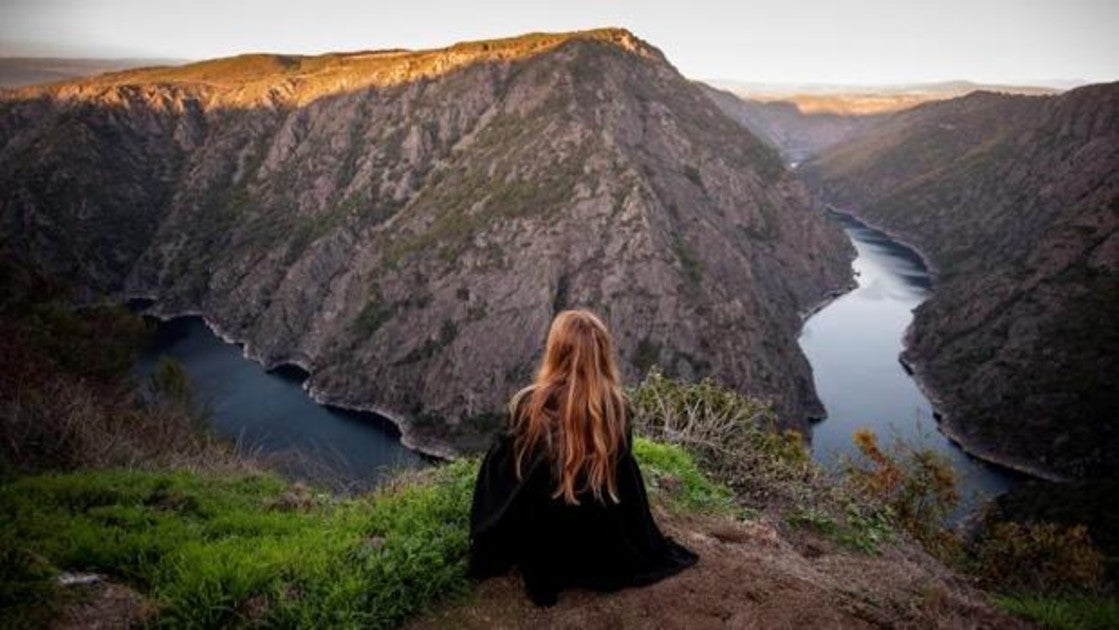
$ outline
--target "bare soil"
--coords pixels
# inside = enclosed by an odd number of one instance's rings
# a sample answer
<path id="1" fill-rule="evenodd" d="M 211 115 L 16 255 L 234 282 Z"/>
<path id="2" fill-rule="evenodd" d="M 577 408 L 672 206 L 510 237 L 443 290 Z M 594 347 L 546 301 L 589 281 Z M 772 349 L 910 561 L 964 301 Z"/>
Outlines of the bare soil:
<path id="1" fill-rule="evenodd" d="M 409 627 L 415 629 L 458 628 L 726 628 L 1020 628 L 1029 626 L 994 609 L 981 592 L 910 543 L 893 544 L 875 556 L 839 548 L 825 538 L 797 531 L 786 536 L 765 520 L 737 522 L 722 518 L 673 516 L 658 509 L 657 519 L 667 533 L 701 555 L 697 566 L 654 585 L 606 594 L 575 590 L 563 592 L 556 607 L 537 608 L 526 597 L 516 572 L 483 582 L 467 600 L 456 602 L 416 620 Z"/>

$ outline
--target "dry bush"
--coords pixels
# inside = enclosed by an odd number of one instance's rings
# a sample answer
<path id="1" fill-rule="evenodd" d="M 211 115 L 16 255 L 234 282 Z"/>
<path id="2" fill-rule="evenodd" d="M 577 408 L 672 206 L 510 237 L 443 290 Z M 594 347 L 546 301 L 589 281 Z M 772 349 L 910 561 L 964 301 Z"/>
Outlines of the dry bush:
<path id="1" fill-rule="evenodd" d="M 23 267 L 0 251 L 0 356 L 4 356 L 9 367 L 0 372 L 0 473 L 32 472 L 106 466 L 204 468 L 251 468 L 256 466 L 249 454 L 214 437 L 206 428 L 206 415 L 192 404 L 189 382 L 179 365 L 168 362 L 161 365 L 149 384 L 137 384 L 131 370 L 148 333 L 142 318 L 119 306 L 72 307 L 63 286 Z"/>
<path id="2" fill-rule="evenodd" d="M 1030 523 L 1002 522 L 991 525 L 973 547 L 972 571 L 990 588 L 1004 592 L 1019 592 L 1052 594 L 1097 593 L 1104 588 L 1104 558 L 1092 542 L 1085 526 L 1068 526 L 1049 523 Z"/>
<path id="3" fill-rule="evenodd" d="M 813 485 L 819 471 L 811 462 L 800 434 L 791 430 L 779 432 L 775 415 L 770 404 L 721 387 L 709 380 L 687 383 L 668 378 L 654 367 L 640 384 L 629 392 L 636 431 L 655 440 L 681 445 L 701 458 L 706 469 L 720 481 L 732 487 L 739 495 L 755 503 L 796 502 L 803 498 L 805 488 Z"/>
<path id="4" fill-rule="evenodd" d="M 112 397 L 88 384 L 64 378 L 56 378 L 19 392 L 13 397 L 0 400 L 0 451 L 8 468 L 22 472 L 115 466 L 149 468 L 170 467 L 192 469 L 250 469 L 256 466 L 251 456 L 200 428 L 201 420 L 188 406 L 179 401 L 156 398 L 147 401 L 128 389 L 117 390 Z"/>
<path id="5" fill-rule="evenodd" d="M 930 448 L 917 447 L 898 439 L 888 451 L 879 445 L 877 436 L 871 430 L 860 429 L 852 436 L 860 456 L 845 459 L 843 465 L 845 479 L 852 489 L 889 508 L 896 523 L 916 539 L 931 553 L 944 560 L 956 560 L 961 552 L 961 541 L 953 531 L 947 528 L 947 518 L 958 505 L 957 474 L 950 461 L 943 455 Z"/>

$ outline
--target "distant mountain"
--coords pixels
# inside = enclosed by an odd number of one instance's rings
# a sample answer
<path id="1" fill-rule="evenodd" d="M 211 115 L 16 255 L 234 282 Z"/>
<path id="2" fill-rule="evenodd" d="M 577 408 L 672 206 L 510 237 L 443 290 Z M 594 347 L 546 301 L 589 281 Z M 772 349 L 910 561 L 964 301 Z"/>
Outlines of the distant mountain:
<path id="1" fill-rule="evenodd" d="M 790 85 L 754 84 L 729 81 L 715 81 L 704 87 L 726 113 L 748 127 L 752 132 L 779 149 L 788 160 L 797 163 L 842 140 L 853 137 L 869 129 L 892 114 L 924 103 L 955 98 L 977 91 L 1035 95 L 1052 94 L 1059 91 L 1048 87 L 989 85 L 960 81 L 890 86 Z"/>
<path id="2" fill-rule="evenodd" d="M 943 430 L 979 456 L 1049 477 L 1115 476 L 1119 471 L 1119 325 L 1119 83 L 1083 87 L 1057 96 L 1024 96 L 984 93 L 924 105 L 898 114 L 858 136 L 830 147 L 803 167 L 802 174 L 823 198 L 913 243 L 929 255 L 937 270 L 937 286 L 932 298 L 918 309 L 904 357 L 913 365 L 943 413 Z"/>
<path id="3" fill-rule="evenodd" d="M 863 115 L 848 115 L 833 113 L 803 113 L 795 102 L 778 100 L 766 101 L 744 99 L 732 93 L 699 84 L 724 113 L 744 126 L 757 136 L 779 150 L 788 162 L 798 164 L 819 151 L 867 129 L 885 118 L 887 114 Z"/>
<path id="4" fill-rule="evenodd" d="M 401 425 L 406 443 L 437 453 L 478 444 L 499 422 L 504 400 L 531 377 L 551 317 L 561 308 L 586 305 L 605 315 L 615 331 L 626 376 L 632 379 L 655 363 L 684 378 L 707 376 L 772 400 L 788 425 L 804 428 L 806 417 L 822 415 L 807 362 L 796 345 L 801 313 L 847 282 L 851 250 L 841 233 L 813 210 L 805 189 L 786 172 L 777 153 L 727 117 L 652 46 L 621 29 L 463 43 L 435 51 L 383 51 L 316 56 L 251 55 L 170 68 L 145 69 L 4 94 L 0 101 L 0 230 L 18 255 L 81 283 L 90 296 L 151 297 L 162 314 L 199 312 L 267 366 L 294 362 L 312 371 L 308 387 L 322 401 L 383 412 Z"/>
<path id="5" fill-rule="evenodd" d="M 186 60 L 166 59 L 147 59 L 141 58 L 105 59 L 24 57 L 0 57 L 0 88 L 22 87 L 36 84 L 47 83 L 142 67 L 183 65 Z"/>

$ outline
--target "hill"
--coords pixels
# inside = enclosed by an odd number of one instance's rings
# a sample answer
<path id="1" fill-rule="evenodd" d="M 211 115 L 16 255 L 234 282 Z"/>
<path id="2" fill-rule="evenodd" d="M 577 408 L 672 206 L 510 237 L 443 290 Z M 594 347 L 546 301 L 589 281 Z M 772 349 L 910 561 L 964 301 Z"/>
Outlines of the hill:
<path id="1" fill-rule="evenodd" d="M 1044 87 L 979 84 L 963 81 L 892 86 L 792 85 L 771 85 L 718 81 L 711 84 L 717 87 L 704 86 L 724 111 L 782 152 L 788 160 L 798 163 L 836 143 L 860 135 L 895 113 L 925 103 L 957 98 L 976 91 L 1034 95 L 1057 93 L 1056 89 Z"/>
<path id="2" fill-rule="evenodd" d="M 1022 96 L 982 93 L 922 106 L 898 114 L 864 134 L 834 145 L 804 166 L 803 175 L 823 198 L 919 247 L 931 259 L 937 274 L 934 296 L 918 308 L 903 358 L 914 367 L 942 415 L 941 429 L 975 455 L 1048 478 L 1116 476 L 1119 444 L 1114 428 L 1114 410 L 1118 408 L 1119 292 L 1119 84 L 1086 86 L 1057 96 Z"/>
<path id="3" fill-rule="evenodd" d="M 115 59 L 77 58 L 17 57 L 0 57 L 0 88 L 18 88 L 36 84 L 60 81 L 140 67 L 149 66 L 182 64 L 185 60 L 129 58 Z"/>
<path id="4" fill-rule="evenodd" d="M 655 48 L 621 29 L 468 42 L 433 51 L 376 51 L 315 56 L 250 55 L 171 68 L 150 68 L 4 93 L 0 101 L 0 229 L 14 254 L 83 286 L 85 299 L 149 298 L 159 314 L 199 313 L 266 366 L 294 363 L 312 372 L 307 387 L 322 402 L 383 412 L 401 426 L 406 444 L 443 454 L 480 444 L 508 396 L 529 378 L 548 324 L 556 310 L 579 304 L 603 313 L 616 332 L 626 376 L 632 380 L 655 363 L 683 379 L 707 376 L 773 400 L 787 425 L 804 428 L 807 417 L 824 414 L 812 388 L 809 366 L 795 343 L 801 313 L 845 283 L 850 247 L 814 209 L 805 189 L 786 172 L 777 153 L 725 116 Z"/>

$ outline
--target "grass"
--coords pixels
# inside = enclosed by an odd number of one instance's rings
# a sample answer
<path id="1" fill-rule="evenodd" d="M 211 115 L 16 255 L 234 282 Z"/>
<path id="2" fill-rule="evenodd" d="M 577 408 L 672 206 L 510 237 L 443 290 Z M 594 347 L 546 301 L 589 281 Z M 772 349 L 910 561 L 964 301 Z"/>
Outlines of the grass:
<path id="1" fill-rule="evenodd" d="M 1017 596 L 1013 595 L 1002 595 L 994 599 L 996 606 L 1011 614 L 1019 616 L 1034 622 L 1045 628 L 1060 630 L 1105 630 L 1119 627 L 1119 599 L 1084 596 L 1074 596 L 1059 597 L 1031 595 Z"/>
<path id="2" fill-rule="evenodd" d="M 664 443 L 655 442 L 646 438 L 635 437 L 633 447 L 633 454 L 642 467 L 646 484 L 654 497 L 663 498 L 669 507 L 681 512 L 694 512 L 729 514 L 734 511 L 733 493 L 727 486 L 712 481 L 702 473 L 692 456 L 681 447 Z"/>
<path id="3" fill-rule="evenodd" d="M 100 470 L 23 477 L 0 486 L 0 555 L 5 561 L 0 576 L 0 625 L 19 627 L 38 624 L 64 595 L 52 580 L 58 570 L 99 572 L 125 583 L 154 600 L 155 623 L 175 626 L 392 627 L 441 600 L 464 594 L 471 588 L 465 572 L 468 544 L 468 515 L 478 460 L 461 460 L 439 468 L 398 478 L 374 494 L 343 498 L 286 481 L 271 473 L 146 472 L 134 470 Z M 705 478 L 690 455 L 680 447 L 637 438 L 633 447 L 647 480 L 651 496 L 674 510 L 724 512 L 732 508 L 730 490 Z"/>
<path id="4" fill-rule="evenodd" d="M 154 598 L 160 622 L 181 626 L 266 625 L 288 627 L 333 626 L 389 627 L 441 597 L 463 592 L 469 587 L 464 572 L 467 543 L 467 516 L 475 462 L 463 461 L 436 470 L 425 483 L 395 484 L 375 495 L 342 499 L 291 486 L 275 475 L 214 475 L 179 472 L 97 471 L 23 478 L 0 489 L 0 538 L 4 547 L 46 558 L 53 567 L 108 573 Z M 4 619 L 19 620 L 42 603 L 33 597 L 5 611 Z M 24 593 L 51 593 L 41 579 L 21 583 Z"/>

